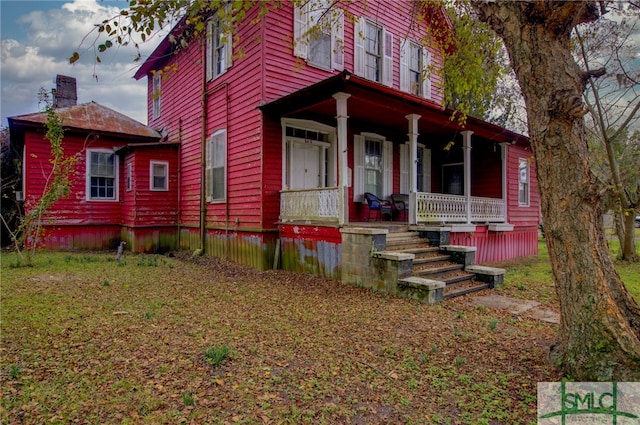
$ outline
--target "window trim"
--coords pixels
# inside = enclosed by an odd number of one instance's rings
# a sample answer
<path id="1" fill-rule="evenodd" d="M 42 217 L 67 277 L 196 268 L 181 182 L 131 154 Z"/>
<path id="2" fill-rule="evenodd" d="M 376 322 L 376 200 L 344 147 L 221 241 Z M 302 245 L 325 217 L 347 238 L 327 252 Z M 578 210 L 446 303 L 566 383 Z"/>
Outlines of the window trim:
<path id="1" fill-rule="evenodd" d="M 149 181 L 149 191 L 169 191 L 169 163 L 170 162 L 166 161 L 150 160 Z M 165 182 L 164 187 L 159 188 L 154 186 L 155 182 L 154 167 L 156 165 L 160 165 L 164 166 L 165 172 Z"/>
<path id="2" fill-rule="evenodd" d="M 87 201 L 94 202 L 119 202 L 119 158 L 113 150 L 102 148 L 86 149 L 85 168 L 86 179 L 85 192 L 85 197 Z M 91 153 L 107 153 L 114 156 L 114 198 L 92 198 L 91 193 Z"/>
<path id="3" fill-rule="evenodd" d="M 529 207 L 531 202 L 530 193 L 530 161 L 526 158 L 519 158 L 518 163 L 518 171 L 517 175 L 518 189 L 518 207 Z M 524 190 L 526 190 L 526 202 L 521 202 L 521 184 L 524 184 Z M 525 181 L 523 183 L 521 172 L 524 164 L 525 177 Z"/>
<path id="4" fill-rule="evenodd" d="M 431 60 L 431 52 L 419 43 L 409 39 L 404 39 L 401 41 L 400 54 L 400 90 L 420 97 L 429 99 L 432 98 L 431 78 L 430 74 Z M 411 89 L 410 72 L 411 47 L 413 46 L 422 50 L 422 73 L 420 79 L 419 94 L 415 94 Z"/>
<path id="5" fill-rule="evenodd" d="M 159 118 L 161 114 L 161 85 L 162 77 L 160 72 L 154 70 L 152 80 L 152 118 L 155 119 Z"/>
<path id="6" fill-rule="evenodd" d="M 226 202 L 227 198 L 227 182 L 228 153 L 227 130 L 225 129 L 218 129 L 207 139 L 206 150 L 206 180 L 205 184 L 206 188 L 206 201 L 210 203 L 215 203 Z M 222 187 L 223 197 L 219 198 L 213 198 L 213 187 L 214 183 L 213 178 L 213 170 L 217 168 L 223 168 L 223 185 Z M 222 144 L 224 151 L 223 165 L 214 167 L 213 155 L 214 151 L 214 142 L 218 137 L 222 137 Z"/>
<path id="7" fill-rule="evenodd" d="M 324 17 L 330 19 L 330 27 L 320 31 L 324 34 L 330 36 L 330 56 L 328 65 L 313 61 L 310 54 L 310 27 L 317 25 L 311 21 L 318 15 L 309 10 L 312 4 L 308 2 L 303 5 L 294 7 L 294 40 L 293 55 L 306 61 L 308 65 L 321 69 L 329 71 L 334 70 L 342 71 L 344 68 L 344 11 L 339 8 L 332 8 L 329 15 Z M 324 5 L 327 9 L 332 6 L 330 1 L 325 0 Z"/>
<path id="8" fill-rule="evenodd" d="M 223 28 L 220 17 L 215 16 L 207 21 L 207 31 L 206 35 L 207 39 L 206 54 L 205 56 L 206 64 L 207 81 L 211 81 L 216 79 L 227 72 L 232 65 L 232 34 L 228 32 L 222 32 Z M 213 65 L 216 58 L 214 50 L 217 46 L 214 42 L 214 36 L 217 36 L 224 45 L 224 62 L 221 70 L 217 73 L 217 67 Z M 227 4 L 225 13 L 231 13 L 230 4 Z M 220 33 L 216 33 L 215 29 L 219 29 Z"/>
<path id="9" fill-rule="evenodd" d="M 393 88 L 393 66 L 394 44 L 394 36 L 382 24 L 364 17 L 361 17 L 354 22 L 354 74 Z M 367 56 L 366 47 L 366 34 L 368 25 L 373 26 L 380 30 L 380 77 L 379 81 L 368 78 L 366 74 L 366 60 Z"/>

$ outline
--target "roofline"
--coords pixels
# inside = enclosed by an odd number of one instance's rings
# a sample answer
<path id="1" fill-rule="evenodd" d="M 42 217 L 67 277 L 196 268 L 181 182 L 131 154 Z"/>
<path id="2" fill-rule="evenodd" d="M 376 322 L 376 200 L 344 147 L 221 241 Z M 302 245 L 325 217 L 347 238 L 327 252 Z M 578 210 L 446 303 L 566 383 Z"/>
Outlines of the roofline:
<path id="1" fill-rule="evenodd" d="M 321 81 L 275 100 L 266 104 L 259 106 L 259 109 L 265 111 L 299 95 L 303 92 L 309 92 L 320 91 L 324 86 L 337 84 L 341 88 L 345 90 L 351 85 L 380 93 L 415 105 L 421 109 L 427 109 L 439 116 L 441 121 L 451 122 L 451 117 L 457 114 L 455 110 L 446 108 L 428 99 L 404 92 L 355 75 L 345 69 L 340 73 Z M 498 134 L 502 135 L 501 142 L 513 142 L 522 141 L 529 142 L 529 137 L 515 132 L 472 116 L 467 116 L 465 125 L 461 126 L 461 130 L 474 130 L 470 127 L 480 128 L 494 135 Z"/>

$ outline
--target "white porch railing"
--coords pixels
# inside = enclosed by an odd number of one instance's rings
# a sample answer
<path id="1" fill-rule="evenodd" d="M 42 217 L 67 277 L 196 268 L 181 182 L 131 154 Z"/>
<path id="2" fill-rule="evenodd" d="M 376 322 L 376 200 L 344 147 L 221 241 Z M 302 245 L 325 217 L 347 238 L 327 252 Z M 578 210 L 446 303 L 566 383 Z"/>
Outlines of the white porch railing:
<path id="1" fill-rule="evenodd" d="M 283 190 L 280 194 L 280 221 L 284 222 L 293 221 L 308 221 L 339 222 L 339 217 L 340 199 L 338 186 L 328 188 L 301 189 L 293 190 Z"/>
<path id="2" fill-rule="evenodd" d="M 433 193 L 426 193 L 420 192 L 416 194 L 416 224 L 437 222 L 448 223 L 466 223 L 468 219 L 467 210 L 467 200 L 465 196 Z M 506 207 L 504 199 L 491 198 L 471 197 L 471 209 L 470 220 L 473 222 L 506 222 Z"/>

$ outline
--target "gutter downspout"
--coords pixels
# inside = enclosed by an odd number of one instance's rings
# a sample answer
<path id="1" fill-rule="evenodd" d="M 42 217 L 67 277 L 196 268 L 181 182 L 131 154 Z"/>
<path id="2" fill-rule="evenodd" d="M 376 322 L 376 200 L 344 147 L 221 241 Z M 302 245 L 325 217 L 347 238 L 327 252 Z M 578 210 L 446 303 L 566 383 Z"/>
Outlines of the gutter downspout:
<path id="1" fill-rule="evenodd" d="M 201 103 L 202 111 L 201 120 L 202 124 L 201 143 L 201 169 L 200 175 L 201 179 L 200 188 L 200 215 L 199 219 L 200 233 L 200 247 L 201 253 L 204 253 L 205 247 L 205 243 L 206 207 L 206 152 L 207 130 L 207 121 L 208 117 L 207 112 L 207 92 L 206 88 L 207 82 L 206 59 L 203 63 L 203 71 L 202 88 Z M 202 49 L 201 57 L 206 58 L 206 36 L 205 38 Z"/>
<path id="2" fill-rule="evenodd" d="M 178 201 L 177 210 L 177 220 L 178 242 L 178 247 L 180 247 L 181 224 L 182 198 L 181 199 L 182 193 L 181 189 L 182 181 L 182 118 L 181 116 L 178 123 L 179 124 L 178 133 L 178 140 L 179 144 L 178 149 L 178 162 L 177 177 L 178 181 L 177 188 L 178 193 L 177 194 Z"/>

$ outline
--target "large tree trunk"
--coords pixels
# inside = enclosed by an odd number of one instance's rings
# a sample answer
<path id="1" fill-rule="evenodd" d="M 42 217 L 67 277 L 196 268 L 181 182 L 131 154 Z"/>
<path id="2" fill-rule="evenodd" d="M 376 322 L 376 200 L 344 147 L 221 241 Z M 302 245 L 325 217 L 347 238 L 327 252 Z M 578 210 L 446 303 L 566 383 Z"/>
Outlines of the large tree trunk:
<path id="1" fill-rule="evenodd" d="M 622 260 L 633 262 L 638 262 L 639 260 L 638 256 L 635 250 L 635 211 L 633 210 L 629 211 L 627 208 L 626 213 L 623 213 L 623 239 L 621 239 L 621 254 Z"/>
<path id="2" fill-rule="evenodd" d="M 483 21 L 488 22 L 504 41 L 519 82 L 526 103 L 531 143 L 535 157 L 546 236 L 561 312 L 558 340 L 553 353 L 567 376 L 577 380 L 640 381 L 640 308 L 628 292 L 614 268 L 606 242 L 602 222 L 602 203 L 595 177 L 591 174 L 590 159 L 585 136 L 581 95 L 584 90 L 585 75 L 572 58 L 570 47 L 570 33 L 574 25 L 598 18 L 595 2 L 557 1 L 518 2 L 508 0 L 495 2 L 473 2 Z"/>

